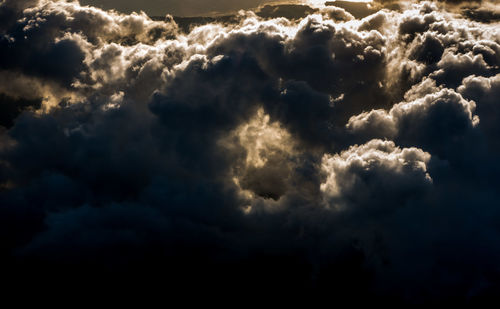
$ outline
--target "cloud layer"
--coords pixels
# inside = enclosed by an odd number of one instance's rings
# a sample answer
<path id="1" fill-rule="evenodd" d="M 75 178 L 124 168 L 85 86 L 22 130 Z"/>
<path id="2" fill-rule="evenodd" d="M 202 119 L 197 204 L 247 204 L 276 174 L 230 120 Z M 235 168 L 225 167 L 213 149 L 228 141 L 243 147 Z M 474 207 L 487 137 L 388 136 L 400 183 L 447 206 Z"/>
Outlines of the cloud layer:
<path id="1" fill-rule="evenodd" d="M 126 277 L 149 281 L 148 273 L 168 277 L 163 284 L 181 292 L 226 290 L 232 295 L 243 295 L 247 291 L 313 295 L 315 300 L 334 298 L 339 302 L 389 301 L 398 304 L 483 302 L 497 300 L 494 292 L 500 288 L 499 200 L 500 110 L 500 39 L 496 3 L 479 6 L 431 2 L 378 4 L 363 19 L 342 6 L 301 9 L 297 19 L 242 11 L 228 21 L 212 19 L 181 28 L 171 16 L 155 21 L 143 13 L 123 14 L 64 1 L 0 1 L 0 252 L 11 276 L 84 278 L 96 284 L 126 282 Z"/>

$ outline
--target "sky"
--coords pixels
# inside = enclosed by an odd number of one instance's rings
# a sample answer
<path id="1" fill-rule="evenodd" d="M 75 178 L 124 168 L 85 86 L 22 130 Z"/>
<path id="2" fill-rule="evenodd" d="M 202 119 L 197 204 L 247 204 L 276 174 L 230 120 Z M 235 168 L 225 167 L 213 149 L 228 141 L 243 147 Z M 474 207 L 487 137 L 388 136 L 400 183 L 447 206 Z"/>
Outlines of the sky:
<path id="1" fill-rule="evenodd" d="M 493 306 L 500 303 L 500 164 L 500 4 L 494 1 L 387 1 L 367 3 L 340 2 L 325 6 L 272 6 L 236 12 L 224 17 L 179 18 L 170 16 L 152 19 L 146 14 L 86 6 L 77 1 L 31 0 L 4 0 L 0 2 L 0 271 L 6 294 L 27 297 L 36 292 L 56 300 L 68 296 L 72 302 L 100 295 L 122 302 L 133 296 L 171 306 L 176 301 L 208 303 L 211 299 L 234 305 L 278 301 L 281 305 L 330 306 Z M 215 2 L 203 1 L 192 3 L 183 0 L 164 7 L 178 15 L 204 14 L 215 9 Z M 256 5 L 234 1 L 218 3 L 224 12 Z M 150 12 L 154 2 L 134 2 Z"/>

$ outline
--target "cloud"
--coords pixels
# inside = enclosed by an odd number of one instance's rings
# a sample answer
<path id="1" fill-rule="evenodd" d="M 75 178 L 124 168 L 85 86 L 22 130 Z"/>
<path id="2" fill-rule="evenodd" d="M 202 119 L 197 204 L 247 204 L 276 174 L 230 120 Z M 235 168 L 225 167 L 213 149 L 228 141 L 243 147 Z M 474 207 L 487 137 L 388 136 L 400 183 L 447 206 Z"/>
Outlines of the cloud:
<path id="1" fill-rule="evenodd" d="M 369 137 L 376 137 L 379 133 L 383 137 L 393 139 L 404 145 L 420 145 L 425 149 L 447 158 L 454 153 L 454 144 L 462 142 L 479 123 L 479 117 L 474 114 L 476 106 L 474 102 L 465 100 L 461 95 L 452 90 L 442 89 L 434 93 L 427 94 L 411 102 L 405 102 L 394 105 L 390 111 L 375 110 L 352 117 L 347 124 L 347 129 L 356 134 L 360 134 Z"/>
<path id="2" fill-rule="evenodd" d="M 392 141 L 372 140 L 366 144 L 352 147 L 338 155 L 324 155 L 322 162 L 322 171 L 328 175 L 325 182 L 321 184 L 321 190 L 330 206 L 340 211 L 359 212 L 364 216 L 374 216 L 378 212 L 388 211 L 392 207 L 403 207 L 406 199 L 413 195 L 418 196 L 433 183 L 427 171 L 427 164 L 431 158 L 430 154 L 415 148 L 399 149 Z M 364 207 L 361 209 L 351 209 L 351 207 Z"/>
<path id="3" fill-rule="evenodd" d="M 25 110 L 31 108 L 35 109 L 40 108 L 41 104 L 41 100 L 32 100 L 16 99 L 8 96 L 4 94 L 0 95 L 0 100 L 1 112 L 2 116 L 0 118 L 0 126 L 8 128 L 12 126 L 15 118 Z"/>
<path id="4" fill-rule="evenodd" d="M 462 10 L 462 14 L 468 18 L 477 21 L 487 23 L 494 23 L 500 21 L 500 11 L 494 2 L 486 2 L 479 5 L 475 5 L 465 6 Z"/>
<path id="5" fill-rule="evenodd" d="M 362 18 L 372 14 L 376 12 L 378 10 L 372 6 L 374 5 L 370 3 L 359 2 L 341 1 L 326 1 L 325 4 L 327 6 L 332 6 L 341 8 L 345 10 L 357 18 Z"/>
<path id="6" fill-rule="evenodd" d="M 2 262 L 13 267 L 6 277 L 51 276 L 71 281 L 68 274 L 95 282 L 101 275 L 117 286 L 133 281 L 149 283 L 149 273 L 167 278 L 172 291 L 225 291 L 232 295 L 264 290 L 316 299 L 343 302 L 408 304 L 462 302 L 472 304 L 494 300 L 498 282 L 498 195 L 499 73 L 500 45 L 495 17 L 465 14 L 466 7 L 426 1 L 374 4 L 361 16 L 341 7 L 268 6 L 256 12 L 242 11 L 226 20 L 214 18 L 179 26 L 171 16 L 155 21 L 143 13 L 124 14 L 81 5 L 75 1 L 1 1 L 0 5 L 0 233 Z"/>
<path id="7" fill-rule="evenodd" d="M 497 73 L 497 75 L 487 78 L 488 77 L 470 76 L 464 79 L 462 84 L 457 90 L 465 97 L 475 101 L 477 106 L 476 110 L 481 120 L 481 125 L 480 127 L 488 137 L 488 142 L 491 147 L 497 151 L 499 146 L 495 137 L 498 133 L 500 128 L 496 120 L 498 116 L 498 104 L 496 98 L 498 97 L 500 89 L 500 77 Z"/>

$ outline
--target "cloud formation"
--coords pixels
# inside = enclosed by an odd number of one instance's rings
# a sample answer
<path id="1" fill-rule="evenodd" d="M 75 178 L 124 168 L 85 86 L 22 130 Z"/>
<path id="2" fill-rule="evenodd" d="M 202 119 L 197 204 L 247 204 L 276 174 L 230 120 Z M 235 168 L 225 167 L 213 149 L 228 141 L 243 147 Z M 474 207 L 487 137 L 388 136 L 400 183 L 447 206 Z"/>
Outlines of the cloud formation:
<path id="1" fill-rule="evenodd" d="M 181 28 L 171 16 L 155 21 L 143 13 L 125 14 L 84 6 L 76 2 L 40 0 L 25 1 L 3 0 L 0 4 L 0 234 L 2 263 L 10 266 L 6 276 L 55 276 L 64 281 L 72 276 L 92 282 L 101 277 L 120 286 L 129 277 L 144 282 L 150 273 L 170 278 L 163 284 L 178 292 L 224 290 L 239 296 L 250 290 L 313 296 L 318 301 L 334 298 L 339 302 L 390 302 L 396 304 L 498 302 L 495 292 L 500 288 L 498 229 L 500 129 L 500 37 L 494 2 L 480 7 L 423 1 L 374 5 L 363 17 L 348 11 L 348 7 L 295 8 L 302 13 L 290 16 L 290 7 L 238 12 L 229 22 L 210 18 Z"/>

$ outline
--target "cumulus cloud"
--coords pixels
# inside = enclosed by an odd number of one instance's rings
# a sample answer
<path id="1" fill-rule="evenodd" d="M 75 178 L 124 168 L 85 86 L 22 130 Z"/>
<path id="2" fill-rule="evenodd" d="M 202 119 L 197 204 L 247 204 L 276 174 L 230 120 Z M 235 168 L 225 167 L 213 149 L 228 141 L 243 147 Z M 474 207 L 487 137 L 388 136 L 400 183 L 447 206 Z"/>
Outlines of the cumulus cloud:
<path id="1" fill-rule="evenodd" d="M 477 102 L 477 113 L 481 120 L 481 124 L 480 128 L 488 137 L 488 141 L 495 151 L 498 151 L 498 139 L 496 137 L 500 128 L 497 123 L 498 111 L 498 99 L 500 88 L 500 75 L 496 75 L 491 77 L 474 76 L 474 75 L 468 77 L 463 80 L 462 84 L 457 90 L 465 97 Z"/>
<path id="2" fill-rule="evenodd" d="M 324 155 L 322 162 L 322 171 L 327 174 L 326 180 L 320 187 L 330 206 L 341 211 L 356 211 L 370 217 L 374 213 L 388 211 L 392 207 L 403 207 L 406 199 L 413 195 L 420 196 L 423 190 L 430 187 L 432 180 L 427 171 L 427 165 L 431 156 L 420 149 L 414 148 L 401 149 L 395 146 L 394 142 L 374 139 L 364 145 L 352 147 L 338 155 Z M 365 207 L 361 209 L 350 209 L 350 207 Z"/>
<path id="3" fill-rule="evenodd" d="M 424 1 L 358 4 L 340 2 L 324 7 L 292 5 L 269 6 L 224 17 L 180 21 L 172 16 L 153 20 L 144 13 L 123 14 L 65 1 L 4 1 L 0 3 L 0 254 L 5 265 L 12 265 L 8 278 L 56 276 L 62 280 L 108 277 L 116 285 L 133 280 L 150 283 L 147 273 L 167 278 L 171 291 L 225 291 L 235 296 L 258 290 L 310 296 L 319 301 L 333 298 L 340 302 L 380 302 L 398 304 L 499 301 L 494 293 L 499 287 L 498 205 L 499 153 L 500 40 L 496 18 L 471 5 Z M 494 11 L 498 6 L 490 2 L 481 9 Z"/>
<path id="4" fill-rule="evenodd" d="M 427 94 L 411 102 L 405 102 L 394 105 L 390 111 L 375 110 L 352 117 L 346 126 L 354 134 L 364 135 L 364 138 L 382 137 L 393 139 L 404 145 L 419 145 L 433 152 L 442 156 L 452 155 L 454 149 L 449 147 L 456 143 L 461 143 L 467 136 L 479 123 L 479 118 L 474 113 L 476 106 L 474 102 L 465 100 L 461 95 L 452 90 L 442 89 L 434 93 Z"/>

